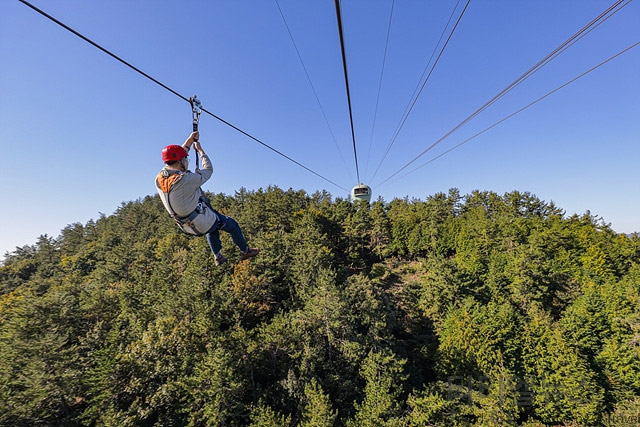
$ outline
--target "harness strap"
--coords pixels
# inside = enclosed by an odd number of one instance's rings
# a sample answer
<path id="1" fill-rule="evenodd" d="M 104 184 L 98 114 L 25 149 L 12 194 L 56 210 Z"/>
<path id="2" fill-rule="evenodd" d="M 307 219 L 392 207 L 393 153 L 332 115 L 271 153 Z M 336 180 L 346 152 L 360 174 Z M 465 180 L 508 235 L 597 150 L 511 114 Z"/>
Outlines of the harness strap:
<path id="1" fill-rule="evenodd" d="M 177 221 L 179 217 L 175 212 L 171 205 L 169 196 L 171 188 L 176 181 L 182 176 L 182 172 L 177 170 L 169 169 L 163 169 L 158 175 L 156 179 L 157 186 L 163 192 L 165 196 L 166 206 L 168 209 L 171 216 Z"/>
<path id="2" fill-rule="evenodd" d="M 197 217 L 201 212 L 199 207 L 196 208 L 196 209 L 187 216 L 185 217 L 179 217 L 175 216 L 175 219 L 183 223 L 186 223 L 191 221 Z"/>

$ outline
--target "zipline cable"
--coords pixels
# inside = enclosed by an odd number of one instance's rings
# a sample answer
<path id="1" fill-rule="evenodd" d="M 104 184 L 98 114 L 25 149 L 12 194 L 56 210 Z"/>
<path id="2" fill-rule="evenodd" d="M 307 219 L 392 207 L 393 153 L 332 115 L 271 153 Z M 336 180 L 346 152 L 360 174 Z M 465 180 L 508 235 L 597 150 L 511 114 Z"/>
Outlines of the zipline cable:
<path id="1" fill-rule="evenodd" d="M 385 67 L 388 47 L 389 40 L 394 8 L 395 0 L 392 1 L 387 31 L 384 52 L 377 94 L 375 107 L 372 128 L 371 132 L 366 164 L 365 169 L 365 176 L 367 175 L 371 151 L 376 122 L 379 104 L 381 90 Z"/>
<path id="2" fill-rule="evenodd" d="M 434 147 L 440 143 L 498 100 L 533 74 L 538 71 L 561 53 L 593 29 L 601 24 L 630 3 L 631 0 L 627 0 L 627 2 L 609 15 L 609 13 L 626 0 L 619 0 L 615 3 L 555 49 L 536 64 L 515 80 L 497 94 L 465 119 L 402 167 L 379 184 L 380 185 L 385 183 L 405 169 L 425 154 Z"/>
<path id="3" fill-rule="evenodd" d="M 347 68 L 345 47 L 341 13 L 340 0 L 335 0 L 336 15 L 341 48 L 343 68 L 344 72 L 345 82 L 348 104 L 352 138 L 356 170 L 358 183 L 360 183 L 357 153 L 352 110 L 348 76 Z"/>
<path id="4" fill-rule="evenodd" d="M 340 149 L 337 141 L 326 114 L 309 74 L 298 48 L 284 14 L 279 4 L 278 0 L 274 0 L 277 6 L 291 40 L 308 81 L 310 85 L 318 105 L 321 111 L 328 129 L 344 166 L 347 173 L 351 178 L 352 176 Z"/>
<path id="5" fill-rule="evenodd" d="M 502 119 L 449 149 L 407 173 L 385 185 L 388 185 L 394 183 L 440 158 L 459 147 L 498 125 L 526 109 L 530 107 L 549 96 L 572 83 L 603 65 L 635 47 L 640 45 L 640 40 L 632 45 L 626 48 L 609 58 L 563 84 L 519 109 Z M 384 186 L 382 183 L 380 186 Z"/>
<path id="6" fill-rule="evenodd" d="M 50 20 L 102 51 L 145 77 L 188 103 L 190 99 L 182 95 L 141 70 L 88 38 L 25 0 L 17 0 Z M 201 112 L 204 112 L 228 126 L 257 142 L 267 148 L 315 175 L 341 189 L 348 191 L 347 189 L 323 176 L 297 161 L 272 147 L 220 117 L 203 108 Z"/>
<path id="7" fill-rule="evenodd" d="M 391 148 L 396 140 L 408 117 L 411 112 L 430 77 L 448 44 L 462 18 L 471 0 L 467 0 L 463 10 L 458 18 L 447 39 L 439 53 L 428 74 L 424 80 L 417 94 L 412 95 L 413 100 L 410 104 L 396 130 L 371 179 L 372 181 L 374 179 Z M 454 8 L 447 24 L 443 30 L 443 35 L 459 3 L 459 1 Z M 429 64 L 431 61 L 431 57 L 422 75 L 423 77 Z M 439 45 L 442 35 L 434 50 Z"/>

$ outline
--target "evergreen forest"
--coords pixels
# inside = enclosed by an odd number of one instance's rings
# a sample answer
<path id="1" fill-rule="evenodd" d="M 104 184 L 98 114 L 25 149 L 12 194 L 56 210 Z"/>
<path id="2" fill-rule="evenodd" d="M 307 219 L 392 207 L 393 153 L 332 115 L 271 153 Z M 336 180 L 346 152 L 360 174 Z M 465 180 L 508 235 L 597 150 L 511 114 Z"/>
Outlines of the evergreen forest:
<path id="1" fill-rule="evenodd" d="M 454 189 L 425 198 L 353 203 L 329 194 L 271 187 L 254 191 L 240 190 L 233 195 L 209 194 L 214 208 L 238 220 L 251 246 L 262 249 L 258 257 L 238 263 L 238 253 L 227 233 L 220 233 L 229 262 L 217 268 L 205 238 L 183 235 L 155 196 L 124 203 L 112 214 L 66 226 L 57 238 L 43 235 L 34 243 L 9 252 L 0 268 L 0 425 L 5 426 L 479 426 L 640 426 L 640 235 L 617 234 L 602 219 L 590 214 L 568 216 L 562 209 L 529 193 L 460 192 Z"/>

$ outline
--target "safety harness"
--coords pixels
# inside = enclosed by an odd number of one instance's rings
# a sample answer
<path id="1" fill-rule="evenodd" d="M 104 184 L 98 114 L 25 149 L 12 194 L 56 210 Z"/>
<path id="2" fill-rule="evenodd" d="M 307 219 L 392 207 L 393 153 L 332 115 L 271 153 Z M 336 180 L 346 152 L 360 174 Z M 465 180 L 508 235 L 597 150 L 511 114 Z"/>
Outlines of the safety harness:
<path id="1" fill-rule="evenodd" d="M 218 219 L 215 216 L 215 212 L 210 206 L 208 199 L 203 195 L 200 196 L 199 201 L 195 209 L 187 216 L 182 216 L 177 215 L 170 202 L 170 192 L 173 185 L 185 174 L 179 170 L 167 169 L 163 169 L 158 175 L 156 179 L 156 187 L 161 190 L 159 194 L 165 207 L 177 224 L 185 233 L 198 236 L 206 234 L 209 230 L 210 226 L 205 230 L 199 230 L 196 224 L 196 220 L 199 215 L 213 215 L 213 223 Z"/>

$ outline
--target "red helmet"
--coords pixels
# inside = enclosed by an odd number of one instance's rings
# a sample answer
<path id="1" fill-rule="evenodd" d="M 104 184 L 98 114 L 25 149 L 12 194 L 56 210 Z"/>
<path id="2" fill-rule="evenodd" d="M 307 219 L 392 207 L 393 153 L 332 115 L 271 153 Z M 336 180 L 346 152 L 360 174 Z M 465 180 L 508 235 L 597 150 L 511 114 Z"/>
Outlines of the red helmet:
<path id="1" fill-rule="evenodd" d="M 182 146 L 178 145 L 170 145 L 165 147 L 162 151 L 162 160 L 166 163 L 172 161 L 179 161 L 183 158 L 188 156 L 187 152 Z"/>

